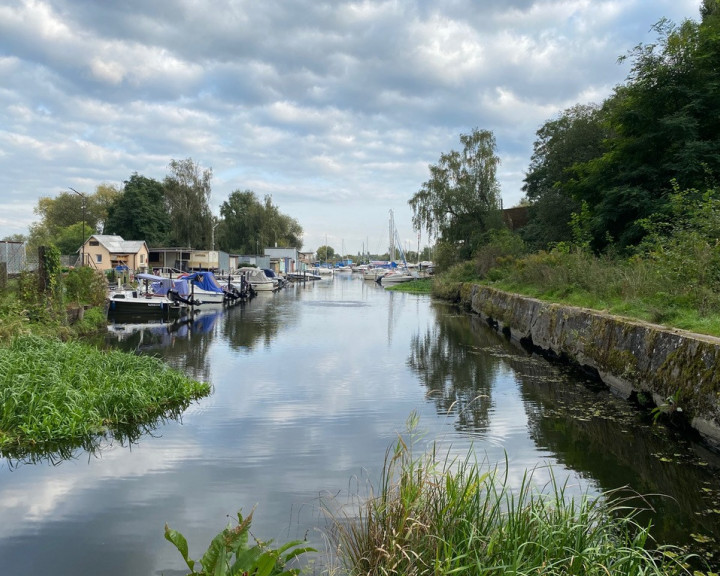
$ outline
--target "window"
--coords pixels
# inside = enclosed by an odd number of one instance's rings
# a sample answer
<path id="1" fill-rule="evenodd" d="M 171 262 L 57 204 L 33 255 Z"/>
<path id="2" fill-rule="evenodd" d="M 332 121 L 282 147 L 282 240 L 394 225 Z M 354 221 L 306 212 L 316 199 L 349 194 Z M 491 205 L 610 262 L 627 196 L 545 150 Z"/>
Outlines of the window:
<path id="1" fill-rule="evenodd" d="M 89 246 L 99 246 L 99 241 L 95 240 L 90 240 L 89 242 Z"/>
<path id="2" fill-rule="evenodd" d="M 140 256 L 140 263 L 143 264 L 145 263 L 145 256 L 146 255 L 142 254 Z"/>
<path id="3" fill-rule="evenodd" d="M 97 263 L 101 263 L 102 261 L 102 254 L 97 254 L 96 257 L 96 261 Z"/>

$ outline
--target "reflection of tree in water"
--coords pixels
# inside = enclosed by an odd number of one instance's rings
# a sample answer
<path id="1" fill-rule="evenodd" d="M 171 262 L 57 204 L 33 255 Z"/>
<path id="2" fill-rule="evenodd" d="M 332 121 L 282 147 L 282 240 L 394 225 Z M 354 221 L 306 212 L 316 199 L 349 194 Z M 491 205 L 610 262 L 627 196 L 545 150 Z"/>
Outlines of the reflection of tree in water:
<path id="1" fill-rule="evenodd" d="M 233 310 L 232 318 L 224 323 L 223 334 L 228 340 L 232 348 L 243 348 L 251 351 L 261 342 L 266 348 L 277 336 L 280 326 L 286 326 L 294 316 L 292 312 L 287 314 L 287 302 L 278 303 L 272 294 L 261 294 Z"/>
<path id="2" fill-rule="evenodd" d="M 555 377 L 550 377 L 547 367 L 540 365 L 533 369 L 530 365 L 517 370 L 521 386 L 521 393 L 528 416 L 530 434 L 538 445 L 549 449 L 567 466 L 595 478 L 604 492 L 626 486 L 643 495 L 651 495 L 646 498 L 655 510 L 646 517 L 652 520 L 656 537 L 665 542 L 693 544 L 691 533 L 711 535 L 717 540 L 720 536 L 720 482 L 717 476 L 720 459 L 678 433 L 661 425 L 654 425 L 628 402 L 614 396 L 600 383 L 588 380 L 563 368 L 553 367 Z"/>
<path id="3" fill-rule="evenodd" d="M 58 465 L 67 460 L 73 460 L 82 455 L 102 456 L 102 452 L 113 445 L 118 445 L 122 447 L 137 445 L 145 435 L 150 434 L 171 420 L 178 420 L 192 401 L 188 401 L 180 405 L 170 408 L 161 416 L 145 422 L 136 422 L 132 424 L 118 424 L 113 431 L 108 430 L 91 437 L 74 442 L 50 442 L 30 447 L 14 448 L 0 451 L 0 458 L 6 458 L 5 462 L 10 469 L 17 468 L 25 464 L 36 464 L 47 462 L 53 465 Z"/>
<path id="4" fill-rule="evenodd" d="M 411 342 L 411 351 L 408 364 L 417 374 L 427 389 L 427 396 L 435 403 L 439 414 L 456 414 L 456 425 L 462 430 L 482 432 L 487 429 L 492 401 L 492 385 L 500 364 L 498 354 L 489 354 L 482 351 L 505 346 L 501 338 L 476 317 L 469 317 L 464 314 L 452 314 L 442 305 L 434 305 L 437 321 L 425 333 L 414 336 Z"/>

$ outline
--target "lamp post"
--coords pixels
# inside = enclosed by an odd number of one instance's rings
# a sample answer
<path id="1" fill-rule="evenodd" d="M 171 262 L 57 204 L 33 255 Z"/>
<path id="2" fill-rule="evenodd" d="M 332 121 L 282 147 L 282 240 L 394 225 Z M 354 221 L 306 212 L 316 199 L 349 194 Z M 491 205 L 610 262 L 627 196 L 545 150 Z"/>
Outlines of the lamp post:
<path id="1" fill-rule="evenodd" d="M 85 266 L 85 254 L 84 250 L 85 240 L 86 203 L 86 198 L 85 194 L 79 192 L 70 186 L 69 189 L 82 198 L 82 213 L 83 217 L 82 228 L 82 233 L 81 256 L 81 266 Z"/>
<path id="2" fill-rule="evenodd" d="M 218 226 L 220 222 L 216 222 L 212 227 L 211 234 L 211 242 L 212 246 L 211 250 L 214 251 L 215 249 L 215 230 L 217 226 Z"/>

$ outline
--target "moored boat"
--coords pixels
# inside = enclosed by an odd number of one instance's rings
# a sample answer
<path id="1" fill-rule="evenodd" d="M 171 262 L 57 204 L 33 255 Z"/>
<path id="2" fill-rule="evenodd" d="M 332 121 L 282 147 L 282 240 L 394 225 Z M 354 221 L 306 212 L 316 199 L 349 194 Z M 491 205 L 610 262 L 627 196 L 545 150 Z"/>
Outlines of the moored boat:
<path id="1" fill-rule="evenodd" d="M 238 281 L 240 277 L 244 277 L 245 279 L 256 292 L 260 292 L 273 291 L 278 289 L 277 285 L 272 279 L 268 278 L 263 269 L 250 267 L 243 267 L 239 269 L 234 277 Z"/>
<path id="2" fill-rule="evenodd" d="M 223 304 L 226 299 L 226 293 L 220 285 L 212 272 L 207 271 L 195 272 L 181 277 L 186 280 L 190 286 L 190 292 L 194 298 L 198 300 L 203 304 Z"/>
<path id="3" fill-rule="evenodd" d="M 144 317 L 151 316 L 166 319 L 179 317 L 186 313 L 188 306 L 200 304 L 191 298 L 187 282 L 181 279 L 173 280 L 150 274 L 140 273 L 135 277 L 140 283 L 137 288 L 113 290 L 108 295 L 107 299 L 109 316 L 124 315 L 138 317 Z"/>

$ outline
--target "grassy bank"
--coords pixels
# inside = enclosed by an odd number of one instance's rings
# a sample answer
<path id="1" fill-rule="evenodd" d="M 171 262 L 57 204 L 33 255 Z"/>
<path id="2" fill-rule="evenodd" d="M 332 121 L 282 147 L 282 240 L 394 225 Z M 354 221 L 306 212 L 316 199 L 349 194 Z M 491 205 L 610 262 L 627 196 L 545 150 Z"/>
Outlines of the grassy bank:
<path id="1" fill-rule="evenodd" d="M 417 294 L 430 294 L 432 289 L 432 279 L 428 278 L 424 278 L 393 285 L 392 285 L 385 288 L 385 290 L 394 291 Z"/>
<path id="2" fill-rule="evenodd" d="M 452 300 L 457 298 L 460 283 L 471 282 L 490 285 L 499 289 L 548 301 L 593 309 L 621 316 L 704 334 L 720 336 L 720 295 L 710 278 L 702 279 L 688 271 L 689 263 L 671 273 L 665 267 L 642 258 L 626 258 L 594 255 L 584 250 L 556 250 L 531 254 L 513 254 L 500 248 L 491 254 L 493 247 L 488 245 L 485 252 L 478 255 L 474 260 L 458 264 L 436 277 L 431 288 L 434 296 Z"/>
<path id="3" fill-rule="evenodd" d="M 414 456 L 411 447 L 402 438 L 387 455 L 378 494 L 368 500 L 357 518 L 336 518 L 333 536 L 343 569 L 349 574 L 376 574 L 391 575 L 426 574 L 463 576 L 512 574 L 519 575 L 673 575 L 694 573 L 687 567 L 689 558 L 673 547 L 656 546 L 649 535 L 649 527 L 636 522 L 631 502 L 608 495 L 602 498 L 569 498 L 565 487 L 553 481 L 542 492 L 532 486 L 532 474 L 526 474 L 518 490 L 509 489 L 506 473 L 496 469 L 486 469 L 474 460 L 472 454 L 459 461 L 431 453 Z"/>
<path id="4" fill-rule="evenodd" d="M 137 427 L 150 426 L 159 419 L 177 414 L 189 405 L 191 401 L 210 393 L 210 385 L 197 382 L 170 368 L 155 358 L 138 356 L 116 351 L 102 352 L 93 347 L 74 342 L 64 343 L 59 340 L 22 335 L 0 349 L 0 450 L 4 455 L 19 456 L 41 450 L 54 450 L 62 446 L 91 446 L 96 439 L 108 433 L 132 436 Z"/>

